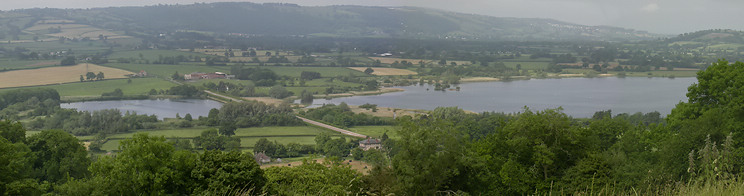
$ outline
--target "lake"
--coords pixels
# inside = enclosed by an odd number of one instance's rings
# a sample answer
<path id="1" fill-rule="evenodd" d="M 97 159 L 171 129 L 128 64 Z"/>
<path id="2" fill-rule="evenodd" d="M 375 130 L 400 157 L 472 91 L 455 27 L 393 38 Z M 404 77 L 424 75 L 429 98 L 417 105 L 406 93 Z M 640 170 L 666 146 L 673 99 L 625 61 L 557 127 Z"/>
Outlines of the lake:
<path id="1" fill-rule="evenodd" d="M 490 111 L 510 113 L 523 111 L 523 107 L 527 106 L 533 111 L 559 107 L 563 108 L 565 113 L 574 117 L 591 117 L 596 111 L 612 109 L 613 114 L 657 111 L 664 115 L 669 114 L 674 106 L 681 101 L 686 101 L 687 87 L 697 81 L 695 77 L 681 78 L 659 78 L 631 77 L 621 78 L 610 77 L 606 78 L 577 78 L 520 80 L 504 82 L 485 82 L 460 84 L 461 91 L 433 91 L 434 87 L 429 85 L 396 87 L 406 91 L 378 95 L 336 98 L 331 100 L 317 99 L 312 103 L 314 107 L 324 104 L 345 102 L 350 105 L 375 104 L 381 107 L 387 107 L 431 110 L 441 106 L 457 106 L 463 109 L 478 112 Z"/>
<path id="2" fill-rule="evenodd" d="M 123 113 L 127 111 L 134 112 L 138 114 L 156 115 L 159 119 L 168 118 L 175 118 L 178 113 L 182 118 L 187 114 L 191 114 L 193 118 L 197 118 L 200 116 L 208 116 L 209 111 L 213 108 L 219 109 L 222 105 L 222 103 L 213 100 L 193 99 L 149 99 L 147 100 L 124 100 L 102 101 L 93 101 L 66 103 L 61 104 L 61 108 L 69 108 L 76 109 L 79 111 L 90 111 L 90 112 L 107 109 L 118 109 Z"/>

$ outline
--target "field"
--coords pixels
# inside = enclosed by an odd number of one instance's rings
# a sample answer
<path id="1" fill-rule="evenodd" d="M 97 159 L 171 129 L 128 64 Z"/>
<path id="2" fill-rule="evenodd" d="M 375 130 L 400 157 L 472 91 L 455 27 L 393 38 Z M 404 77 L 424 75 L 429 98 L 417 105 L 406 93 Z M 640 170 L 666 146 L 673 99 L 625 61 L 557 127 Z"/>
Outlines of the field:
<path id="1" fill-rule="evenodd" d="M 352 75 L 359 76 L 363 76 L 367 75 L 362 71 L 364 70 L 359 71 L 347 69 L 342 67 L 287 67 L 272 66 L 268 67 L 261 67 L 264 68 L 269 69 L 273 71 L 277 74 L 281 76 L 300 77 L 303 71 L 311 71 L 320 73 L 322 77 L 327 77 L 348 76 Z"/>
<path id="2" fill-rule="evenodd" d="M 504 66 L 511 68 L 516 69 L 516 68 L 518 64 L 521 65 L 521 69 L 526 70 L 534 70 L 547 69 L 549 64 L 549 62 L 502 62 L 506 65 Z"/>
<path id="3" fill-rule="evenodd" d="M 339 133 L 312 126 L 293 126 L 291 127 L 264 127 L 242 128 L 235 131 L 235 137 L 239 137 L 241 140 L 241 148 L 248 149 L 252 148 L 256 141 L 262 138 L 266 138 L 271 141 L 276 141 L 283 144 L 293 143 L 306 144 L 315 144 L 314 137 L 321 133 L 327 133 L 337 137 L 341 136 Z M 102 149 L 108 151 L 117 150 L 120 141 L 124 139 L 130 138 L 136 133 L 147 133 L 151 136 L 162 136 L 168 139 L 177 139 L 175 138 L 191 139 L 200 136 L 201 132 L 209 128 L 189 128 L 185 129 L 155 130 L 149 131 L 145 131 L 126 133 L 111 135 L 106 138 L 110 139 L 103 145 Z"/>
<path id="4" fill-rule="evenodd" d="M 59 61 L 47 60 L 30 60 L 24 61 L 12 59 L 0 59 L 0 70 L 4 70 L 5 69 L 9 70 L 20 69 L 33 69 L 37 68 L 46 67 L 59 64 Z"/>
<path id="5" fill-rule="evenodd" d="M 161 64 L 130 64 L 110 63 L 105 65 L 107 66 L 122 69 L 134 72 L 138 72 L 142 70 L 146 71 L 149 75 L 153 75 L 165 78 L 170 78 L 176 71 L 181 75 L 190 73 L 195 72 L 227 72 L 231 68 L 222 66 L 221 67 L 215 66 L 210 66 L 190 64 L 169 65 Z"/>
<path id="6" fill-rule="evenodd" d="M 26 70 L 20 70 L 4 72 L 0 72 L 0 88 L 46 85 L 53 84 L 57 84 L 75 82 L 79 82 L 80 75 L 84 75 L 88 72 L 98 73 L 99 72 L 103 72 L 106 79 L 125 78 L 127 74 L 133 74 L 127 71 L 90 64 L 79 64 L 74 66 L 54 67 Z"/>
<path id="7" fill-rule="evenodd" d="M 373 138 L 380 138 L 385 132 L 391 138 L 396 139 L 400 138 L 397 132 L 400 128 L 401 127 L 393 126 L 355 126 L 348 129 L 350 131 L 358 133 L 369 136 Z"/>
<path id="8" fill-rule="evenodd" d="M 198 56 L 202 57 L 209 56 L 204 54 L 192 52 L 185 51 L 167 50 L 134 50 L 130 51 L 119 51 L 109 55 L 109 59 L 114 59 L 122 58 L 140 60 L 140 59 L 153 61 L 157 60 L 161 57 L 173 57 L 181 55 L 185 57 L 194 56 Z"/>
<path id="9" fill-rule="evenodd" d="M 81 82 L 45 86 L 42 88 L 51 88 L 57 90 L 62 97 L 96 97 L 105 92 L 110 92 L 117 88 L 121 89 L 125 95 L 139 95 L 146 94 L 151 89 L 161 90 L 166 90 L 171 87 L 177 85 L 171 82 L 156 78 L 132 78 L 132 83 L 128 83 L 126 79 L 121 79 L 87 82 Z M 15 89 L 14 87 L 9 89 L 0 89 L 0 92 Z"/>
<path id="10" fill-rule="evenodd" d="M 371 68 L 375 71 L 370 74 L 375 75 L 382 76 L 403 75 L 415 75 L 419 74 L 415 72 L 410 70 L 393 68 L 387 68 L 373 67 L 375 68 Z M 362 72 L 368 68 L 366 67 L 349 67 L 347 68 Z"/>
<path id="11" fill-rule="evenodd" d="M 109 38 L 107 39 L 127 38 L 131 37 L 122 35 L 103 29 L 83 24 L 55 23 L 57 24 L 37 24 L 24 30 L 29 31 L 38 34 L 44 34 L 52 38 L 44 39 L 42 40 L 47 41 L 55 41 L 58 37 L 75 38 L 89 38 L 93 40 L 98 40 L 100 34 Z M 49 28 L 58 28 L 62 31 L 58 33 L 49 33 Z"/>
<path id="12" fill-rule="evenodd" d="M 400 62 L 405 61 L 413 63 L 413 64 L 417 64 L 421 61 L 422 61 L 427 64 L 436 64 L 440 61 L 421 59 L 407 59 L 403 58 L 385 57 L 367 57 L 370 59 L 375 60 L 379 60 L 381 63 L 386 64 L 392 64 L 397 61 Z M 447 61 L 448 66 L 451 62 L 454 62 L 459 65 L 464 65 L 471 64 L 471 62 L 469 61 Z"/>

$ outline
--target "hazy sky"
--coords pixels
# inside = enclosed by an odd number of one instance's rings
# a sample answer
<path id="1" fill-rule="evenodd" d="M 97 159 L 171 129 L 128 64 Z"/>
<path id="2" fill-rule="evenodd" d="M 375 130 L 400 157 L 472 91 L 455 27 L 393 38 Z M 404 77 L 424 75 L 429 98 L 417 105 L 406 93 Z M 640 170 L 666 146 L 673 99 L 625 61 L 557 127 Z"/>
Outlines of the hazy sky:
<path id="1" fill-rule="evenodd" d="M 606 25 L 645 30 L 656 33 L 676 34 L 707 29 L 734 29 L 741 30 L 744 25 L 744 11 L 744 0 L 0 0 L 0 10 L 6 10 L 22 8 L 80 8 L 122 6 L 135 6 L 161 4 L 191 4 L 197 2 L 247 1 L 256 3 L 271 2 L 279 2 L 294 3 L 307 6 L 338 5 L 409 6 L 427 7 L 451 11 L 506 17 L 549 18 L 585 25 Z"/>

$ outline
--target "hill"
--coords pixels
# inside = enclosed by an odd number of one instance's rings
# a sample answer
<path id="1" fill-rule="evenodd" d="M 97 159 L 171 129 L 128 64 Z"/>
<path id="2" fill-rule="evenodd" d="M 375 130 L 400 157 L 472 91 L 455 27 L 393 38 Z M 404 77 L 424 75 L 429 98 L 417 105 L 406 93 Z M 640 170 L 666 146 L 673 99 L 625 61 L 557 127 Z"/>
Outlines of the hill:
<path id="1" fill-rule="evenodd" d="M 132 35 L 137 32 L 158 33 L 166 33 L 176 31 L 192 31 L 239 34 L 248 36 L 261 35 L 326 36 L 337 37 L 381 37 L 404 38 L 433 38 L 437 39 L 523 41 L 572 41 L 581 40 L 604 41 L 633 41 L 653 39 L 664 36 L 641 31 L 612 27 L 579 25 L 548 19 L 524 18 L 508 18 L 459 13 L 415 7 L 326 6 L 314 7 L 305 7 L 292 4 L 272 4 L 232 3 L 218 3 L 182 5 L 164 5 L 140 7 L 119 7 L 78 10 L 63 10 L 45 9 L 25 10 L 19 11 L 28 14 L 43 12 L 44 17 L 54 16 L 104 28 L 127 32 Z"/>

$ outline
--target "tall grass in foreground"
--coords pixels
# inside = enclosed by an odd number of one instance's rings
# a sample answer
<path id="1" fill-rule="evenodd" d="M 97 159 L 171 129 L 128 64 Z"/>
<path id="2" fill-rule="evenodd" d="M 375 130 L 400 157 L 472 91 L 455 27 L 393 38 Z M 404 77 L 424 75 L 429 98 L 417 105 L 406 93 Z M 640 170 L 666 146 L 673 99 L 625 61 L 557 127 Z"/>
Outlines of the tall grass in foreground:
<path id="1" fill-rule="evenodd" d="M 651 185 L 648 189 L 640 190 L 631 188 L 630 190 L 618 190 L 609 185 L 604 187 L 588 187 L 584 190 L 579 192 L 566 192 L 559 190 L 554 190 L 549 193 L 544 195 L 556 196 L 563 195 L 586 195 L 590 196 L 619 195 L 635 196 L 648 195 L 677 196 L 713 196 L 736 195 L 740 196 L 744 195 L 744 182 L 740 180 L 719 180 L 717 181 L 708 181 L 704 182 L 700 181 L 692 181 L 687 183 L 669 184 L 661 184 L 655 187 Z"/>

